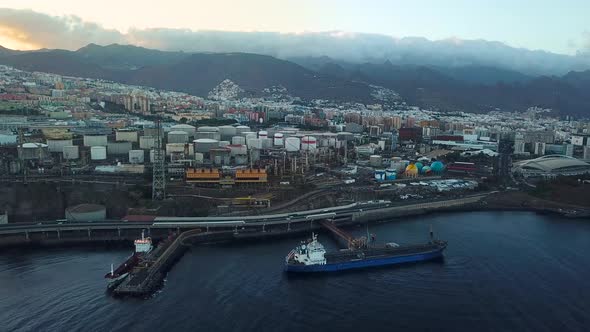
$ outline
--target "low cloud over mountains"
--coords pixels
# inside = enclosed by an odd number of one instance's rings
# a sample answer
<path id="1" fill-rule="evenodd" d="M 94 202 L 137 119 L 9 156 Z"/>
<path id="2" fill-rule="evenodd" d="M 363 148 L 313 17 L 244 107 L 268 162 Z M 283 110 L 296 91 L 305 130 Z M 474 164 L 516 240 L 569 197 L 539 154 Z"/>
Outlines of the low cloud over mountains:
<path id="1" fill-rule="evenodd" d="M 106 44 L 116 43 L 137 45 L 155 49 L 192 52 L 245 52 L 269 55 L 284 59 L 299 57 L 329 57 L 335 60 L 356 63 L 382 63 L 387 60 L 394 64 L 403 64 L 452 67 L 471 66 L 489 66 L 519 71 L 531 75 L 560 75 L 572 70 L 583 70 L 590 69 L 590 35 L 587 36 L 588 43 L 574 56 L 510 47 L 502 43 L 482 40 L 463 40 L 455 38 L 433 41 L 418 37 L 398 38 L 383 35 L 341 32 L 337 31 L 296 33 L 206 31 L 196 31 L 185 29 L 154 28 L 150 29 L 131 29 L 125 33 L 112 29 L 107 29 L 98 24 L 84 21 L 76 16 L 66 16 L 56 17 L 28 10 L 0 9 L 0 33 L 6 38 L 30 47 L 49 48 L 77 49 L 89 43 Z"/>

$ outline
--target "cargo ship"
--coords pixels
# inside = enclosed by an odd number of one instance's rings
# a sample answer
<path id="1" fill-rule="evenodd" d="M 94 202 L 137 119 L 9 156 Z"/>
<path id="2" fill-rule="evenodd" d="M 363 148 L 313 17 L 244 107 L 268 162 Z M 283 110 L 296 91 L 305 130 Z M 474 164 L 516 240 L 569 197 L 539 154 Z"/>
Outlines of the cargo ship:
<path id="1" fill-rule="evenodd" d="M 134 253 L 130 256 L 120 265 L 115 269 L 112 263 L 110 272 L 105 275 L 108 283 L 107 289 L 113 289 L 118 285 L 128 276 L 132 269 L 136 266 L 143 260 L 145 256 L 149 254 L 153 250 L 152 239 L 149 237 L 145 237 L 144 231 L 142 231 L 141 239 L 136 239 L 134 242 L 135 249 Z"/>
<path id="2" fill-rule="evenodd" d="M 311 239 L 303 242 L 289 253 L 285 259 L 285 271 L 290 272 L 302 273 L 311 272 L 331 272 L 372 267 L 393 265 L 412 262 L 427 261 L 442 257 L 443 252 L 447 245 L 447 241 L 434 240 L 431 232 L 431 240 L 425 244 L 407 245 L 399 245 L 395 243 L 389 243 L 379 246 L 373 245 L 369 245 L 366 240 L 358 241 L 349 245 L 349 248 L 334 252 L 326 252 L 325 248 L 317 239 L 317 235 L 313 233 Z"/>

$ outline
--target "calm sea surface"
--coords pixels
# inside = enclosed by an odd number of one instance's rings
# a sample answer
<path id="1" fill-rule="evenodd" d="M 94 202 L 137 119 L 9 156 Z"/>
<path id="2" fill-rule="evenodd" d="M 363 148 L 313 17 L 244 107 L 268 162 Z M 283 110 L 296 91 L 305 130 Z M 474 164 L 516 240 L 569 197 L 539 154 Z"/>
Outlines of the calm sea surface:
<path id="1" fill-rule="evenodd" d="M 0 331 L 255 331 L 589 331 L 590 325 L 590 221 L 577 221 L 528 213 L 480 212 L 430 215 L 371 226 L 371 232 L 377 234 L 377 241 L 407 243 L 426 241 L 430 224 L 439 238 L 450 241 L 443 261 L 309 277 L 291 277 L 282 272 L 283 257 L 303 238 L 295 238 L 257 244 L 204 246 L 192 248 L 169 273 L 162 290 L 149 299 L 115 299 L 106 294 L 104 276 L 111 264 L 120 262 L 130 254 L 130 249 L 105 250 L 57 249 L 28 251 L 16 250 L 0 252 Z M 337 247 L 328 234 L 321 234 L 319 240 L 331 249 Z M 362 233 L 365 229 L 351 228 L 352 233 Z"/>

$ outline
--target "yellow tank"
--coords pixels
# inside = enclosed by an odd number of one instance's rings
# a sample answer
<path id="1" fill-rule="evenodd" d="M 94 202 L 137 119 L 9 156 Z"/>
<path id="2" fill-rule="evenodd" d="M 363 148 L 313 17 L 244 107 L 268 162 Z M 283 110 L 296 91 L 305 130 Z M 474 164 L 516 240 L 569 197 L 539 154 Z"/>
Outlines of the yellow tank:
<path id="1" fill-rule="evenodd" d="M 408 177 L 416 177 L 418 173 L 418 169 L 415 164 L 410 164 L 406 167 L 405 171 L 405 175 Z"/>

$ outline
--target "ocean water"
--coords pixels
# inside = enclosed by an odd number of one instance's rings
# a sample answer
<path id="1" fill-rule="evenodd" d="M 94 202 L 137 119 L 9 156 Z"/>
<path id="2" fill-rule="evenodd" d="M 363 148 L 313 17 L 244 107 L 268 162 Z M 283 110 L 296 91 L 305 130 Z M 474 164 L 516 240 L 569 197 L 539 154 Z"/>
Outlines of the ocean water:
<path id="1" fill-rule="evenodd" d="M 112 264 L 125 260 L 131 249 L 75 249 L 13 250 L 0 252 L 0 331 L 355 331 L 589 331 L 590 325 L 590 221 L 512 212 L 475 212 L 468 213 L 439 214 L 395 220 L 390 223 L 372 225 L 370 231 L 377 234 L 377 241 L 407 243 L 427 241 L 430 224 L 438 237 L 449 241 L 444 260 L 432 262 L 314 276 L 291 276 L 282 272 L 284 257 L 303 237 L 266 242 L 193 247 L 170 271 L 161 290 L 148 299 L 115 299 L 106 293 L 104 275 Z M 327 247 L 336 249 L 336 244 L 326 232 L 318 238 Z M 365 233 L 365 228 L 347 228 L 352 233 Z"/>

